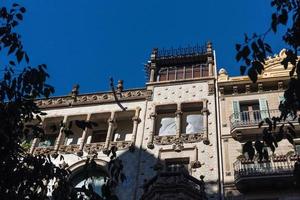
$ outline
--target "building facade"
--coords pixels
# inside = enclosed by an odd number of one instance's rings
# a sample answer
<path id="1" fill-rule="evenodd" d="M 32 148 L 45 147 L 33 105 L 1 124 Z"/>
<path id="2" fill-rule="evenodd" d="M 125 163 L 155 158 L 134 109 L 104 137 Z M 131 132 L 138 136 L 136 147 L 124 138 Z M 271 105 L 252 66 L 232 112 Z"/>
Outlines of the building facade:
<path id="1" fill-rule="evenodd" d="M 225 69 L 220 69 L 218 79 L 218 95 L 220 111 L 220 135 L 222 147 L 223 185 L 223 194 L 228 199 L 246 199 L 257 200 L 261 199 L 268 200 L 282 200 L 289 199 L 293 200 L 300 199 L 300 193 L 293 189 L 294 181 L 293 175 L 294 165 L 297 160 L 297 154 L 298 140 L 294 139 L 295 145 L 290 144 L 286 139 L 278 142 L 278 147 L 273 153 L 268 146 L 264 147 L 268 153 L 269 159 L 260 160 L 257 153 L 251 161 L 247 156 L 243 154 L 242 145 L 248 141 L 262 140 L 263 133 L 263 129 L 268 126 L 265 122 L 260 128 L 258 124 L 266 118 L 279 117 L 280 113 L 278 108 L 281 101 L 284 100 L 283 93 L 288 86 L 290 78 L 289 72 L 291 68 L 290 65 L 286 71 L 281 63 L 285 56 L 285 50 L 281 50 L 280 54 L 266 60 L 263 74 L 259 76 L 256 83 L 251 82 L 247 76 L 242 76 L 230 77 L 227 73 Z M 294 120 L 298 119 L 286 119 L 294 124 L 297 132 L 299 131 L 299 123 Z M 277 123 L 277 132 L 282 123 Z"/>
<path id="2" fill-rule="evenodd" d="M 77 189 L 88 183 L 92 183 L 95 191 L 101 195 L 101 186 L 107 173 L 109 158 L 106 153 L 112 146 L 117 147 L 117 155 L 123 162 L 126 179 L 116 187 L 115 193 L 123 200 L 176 199 L 211 199 L 267 199 L 265 195 L 273 199 L 287 199 L 285 194 L 256 192 L 255 188 L 257 183 L 265 185 L 276 177 L 281 181 L 288 181 L 291 174 L 282 176 L 281 172 L 276 174 L 281 168 L 287 173 L 286 165 L 291 166 L 295 161 L 294 146 L 283 141 L 273 157 L 270 164 L 263 164 L 248 160 L 242 154 L 242 144 L 248 139 L 252 139 L 261 132 L 258 126 L 259 121 L 268 116 L 278 115 L 278 105 L 289 79 L 288 72 L 280 68 L 280 60 L 284 56 L 282 51 L 279 56 L 267 60 L 264 73 L 254 85 L 246 76 L 238 77 L 229 77 L 226 70 L 222 69 L 217 73 L 212 45 L 208 42 L 205 46 L 197 46 L 189 48 L 165 50 L 153 49 L 150 59 L 146 65 L 147 81 L 145 88 L 124 90 L 122 81 L 119 82 L 114 92 L 107 92 L 88 94 L 78 94 L 78 88 L 74 88 L 70 95 L 36 101 L 40 108 L 48 114 L 43 119 L 42 125 L 46 131 L 44 139 L 34 138 L 29 152 L 36 154 L 59 154 L 53 162 L 68 169 L 72 172 L 71 179 Z M 94 158 L 98 168 L 92 172 L 89 180 L 83 177 L 84 165 L 89 158 Z M 95 122 L 97 126 L 81 129 L 76 126 L 76 122 L 81 120 Z M 298 193 L 290 191 L 289 196 L 297 197 Z M 66 134 L 66 130 L 70 130 L 74 134 Z M 60 126 L 63 121 L 64 127 Z M 261 176 L 258 172 L 266 175 Z"/>

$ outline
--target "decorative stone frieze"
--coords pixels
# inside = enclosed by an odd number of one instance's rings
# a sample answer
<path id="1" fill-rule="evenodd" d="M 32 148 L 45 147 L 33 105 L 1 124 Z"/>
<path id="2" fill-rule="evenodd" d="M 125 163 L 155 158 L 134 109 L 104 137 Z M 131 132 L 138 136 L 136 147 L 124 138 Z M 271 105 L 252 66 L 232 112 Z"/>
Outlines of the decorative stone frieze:
<path id="1" fill-rule="evenodd" d="M 235 94 L 238 94 L 238 86 L 233 86 L 232 88 L 233 92 L 231 93 Z"/>
<path id="2" fill-rule="evenodd" d="M 213 95 L 215 92 L 215 88 L 214 84 L 208 84 L 208 95 Z"/>
<path id="3" fill-rule="evenodd" d="M 104 151 L 106 150 L 105 146 L 105 142 L 98 142 L 100 143 L 95 143 L 85 144 L 83 151 L 89 154 L 97 154 L 97 152 Z M 111 142 L 109 147 L 108 149 L 112 147 L 112 146 L 116 146 L 118 150 L 130 149 L 129 148 L 131 147 L 132 143 L 132 141 L 117 141 L 115 142 Z"/>
<path id="4" fill-rule="evenodd" d="M 51 146 L 49 147 L 38 147 L 34 148 L 33 154 L 39 155 L 43 154 L 41 155 L 51 155 L 55 153 L 54 148 L 55 147 Z"/>
<path id="5" fill-rule="evenodd" d="M 278 83 L 278 90 L 283 90 L 283 83 L 284 82 L 280 81 Z"/>
<path id="6" fill-rule="evenodd" d="M 76 96 L 76 101 L 71 97 L 73 96 L 54 97 L 50 99 L 45 99 L 37 100 L 37 105 L 41 108 L 47 108 L 75 106 L 94 104 L 97 104 L 114 102 L 115 100 L 114 96 L 112 92 L 108 93 L 102 93 L 94 94 L 80 95 Z M 140 89 L 142 90 L 135 90 L 123 91 L 119 94 L 121 94 L 121 98 L 118 100 L 125 101 L 144 99 L 150 99 L 152 95 L 152 91 L 144 89 Z"/>
<path id="7" fill-rule="evenodd" d="M 245 89 L 246 93 L 250 93 L 251 91 L 251 87 L 248 83 L 246 86 L 245 84 Z"/>
<path id="8" fill-rule="evenodd" d="M 72 145 L 62 145 L 60 146 L 58 151 L 62 153 L 73 154 L 77 153 L 79 150 L 79 145 L 75 144 L 70 144 Z"/>
<path id="9" fill-rule="evenodd" d="M 258 92 L 263 92 L 263 84 L 262 83 L 258 83 Z"/>
<path id="10" fill-rule="evenodd" d="M 132 141 L 119 141 L 115 142 L 111 142 L 110 146 L 116 146 L 118 150 L 122 150 L 130 148 L 131 144 L 132 146 Z"/>
<path id="11" fill-rule="evenodd" d="M 184 143 L 194 143 L 199 142 L 203 140 L 203 133 L 200 133 L 196 134 L 181 134 L 180 138 L 176 138 L 176 135 L 168 136 L 155 136 L 154 139 L 153 143 L 157 145 L 169 145 L 174 144 L 180 140 Z"/>
<path id="12" fill-rule="evenodd" d="M 105 142 L 98 142 L 100 143 L 95 143 L 85 144 L 83 151 L 87 152 L 89 154 L 96 154 L 96 153 L 101 151 L 103 150 L 105 146 Z"/>

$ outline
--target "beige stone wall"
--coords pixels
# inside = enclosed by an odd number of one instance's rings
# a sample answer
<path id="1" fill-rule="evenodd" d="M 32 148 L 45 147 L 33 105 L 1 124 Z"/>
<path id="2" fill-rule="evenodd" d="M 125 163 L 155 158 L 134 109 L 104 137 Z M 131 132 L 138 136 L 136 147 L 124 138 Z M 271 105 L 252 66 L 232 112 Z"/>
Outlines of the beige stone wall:
<path id="1" fill-rule="evenodd" d="M 121 200 L 133 199 L 135 193 L 136 185 L 136 179 L 139 174 L 138 165 L 140 161 L 139 159 L 140 149 L 139 149 L 143 139 L 144 126 L 144 119 L 146 107 L 146 101 L 137 101 L 135 102 L 122 103 L 123 107 L 127 107 L 127 110 L 134 110 L 138 107 L 141 107 L 140 116 L 141 121 L 138 126 L 136 140 L 136 152 L 130 152 L 127 150 L 121 150 L 117 152 L 118 156 L 122 159 L 124 166 L 124 172 L 127 178 L 125 182 L 120 184 L 117 189 L 117 193 L 118 193 Z M 72 116 L 83 115 L 87 116 L 88 114 L 105 113 L 115 111 L 121 111 L 117 104 L 106 104 L 104 105 L 97 105 L 89 106 L 73 107 L 57 109 L 49 110 L 46 111 L 47 114 L 46 117 L 49 118 L 61 116 Z M 64 161 L 70 166 L 74 165 L 86 159 L 89 156 L 84 152 L 83 156 L 78 156 L 74 154 L 65 154 L 59 153 L 64 156 Z M 98 150 L 96 158 L 104 162 L 100 164 L 105 168 L 107 167 L 105 163 L 109 162 L 109 157 L 102 152 Z M 59 164 L 63 162 L 58 155 L 58 158 L 54 160 L 54 163 Z"/>
<path id="2" fill-rule="evenodd" d="M 202 166 L 196 169 L 192 169 L 191 175 L 198 179 L 199 179 L 200 175 L 204 175 L 207 183 L 211 182 L 214 184 L 208 185 L 207 189 L 210 194 L 209 197 L 216 200 L 218 192 L 218 164 L 216 127 L 215 98 L 213 95 L 209 95 L 208 84 L 209 83 L 213 84 L 213 80 L 209 81 L 201 81 L 190 83 L 166 85 L 158 85 L 153 87 L 153 100 L 148 102 L 145 120 L 145 131 L 143 143 L 143 149 L 145 149 L 141 158 L 140 167 L 141 168 L 138 187 L 140 187 L 146 179 L 147 180 L 155 174 L 153 167 L 156 162 L 152 159 L 143 158 L 146 155 L 153 155 L 157 159 L 160 148 L 163 152 L 161 155 L 161 160 L 168 158 L 177 158 L 190 157 L 190 161 L 193 161 L 195 154 L 193 148 L 196 146 L 199 159 Z M 195 143 L 188 143 L 184 144 L 184 149 L 180 152 L 176 152 L 173 150 L 169 151 L 164 151 L 164 150 L 172 149 L 172 145 L 154 145 L 154 149 L 150 149 L 146 146 L 151 136 L 152 125 L 153 126 L 150 115 L 155 111 L 155 106 L 169 104 L 177 104 L 189 102 L 200 102 L 204 100 L 208 100 L 208 109 L 210 113 L 208 119 L 208 132 L 210 143 L 209 145 L 203 144 L 203 141 Z M 142 189 L 139 189 L 139 196 L 142 192 Z"/>
<path id="3" fill-rule="evenodd" d="M 245 94 L 220 95 L 220 104 L 221 128 L 221 132 L 222 154 L 223 162 L 224 190 L 224 194 L 229 195 L 227 194 L 232 194 L 233 197 L 227 199 L 239 199 L 244 200 L 248 199 L 259 198 L 263 199 L 266 198 L 275 197 L 281 200 L 290 198 L 278 193 L 258 194 L 260 193 L 246 195 L 242 195 L 235 189 L 234 182 L 234 172 L 233 165 L 236 161 L 238 156 L 242 155 L 242 143 L 234 139 L 231 134 L 230 123 L 229 119 L 233 112 L 233 107 L 232 102 L 235 100 L 240 101 L 238 102 L 249 100 L 258 100 L 261 98 L 267 99 L 268 107 L 269 110 L 277 110 L 280 102 L 279 96 L 283 96 L 283 91 L 276 90 L 272 91 L 256 92 Z M 279 146 L 275 151 L 275 155 L 284 155 L 288 152 L 294 150 L 294 147 L 286 140 L 279 142 Z M 292 200 L 293 195 L 300 195 L 298 194 L 289 194 Z M 270 115 L 272 118 L 272 111 L 270 111 Z"/>

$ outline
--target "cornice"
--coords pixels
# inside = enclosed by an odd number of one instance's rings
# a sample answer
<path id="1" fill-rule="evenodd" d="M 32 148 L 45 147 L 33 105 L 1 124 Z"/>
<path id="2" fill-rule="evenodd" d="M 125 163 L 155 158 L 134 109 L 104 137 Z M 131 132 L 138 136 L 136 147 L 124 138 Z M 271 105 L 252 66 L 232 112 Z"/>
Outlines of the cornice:
<path id="1" fill-rule="evenodd" d="M 63 107 L 70 107 L 81 106 L 99 104 L 111 103 L 115 102 L 115 98 L 113 93 L 111 92 L 107 92 L 103 93 L 95 93 L 89 94 L 79 95 L 75 97 L 70 96 L 66 96 L 54 97 L 46 99 L 41 99 L 36 101 L 37 105 L 38 106 L 42 109 L 47 109 Z M 130 90 L 124 91 L 119 94 L 116 95 L 118 95 L 118 99 L 120 102 L 131 101 L 140 100 L 151 99 L 152 97 L 152 92 L 151 90 L 143 89 L 134 89 Z"/>

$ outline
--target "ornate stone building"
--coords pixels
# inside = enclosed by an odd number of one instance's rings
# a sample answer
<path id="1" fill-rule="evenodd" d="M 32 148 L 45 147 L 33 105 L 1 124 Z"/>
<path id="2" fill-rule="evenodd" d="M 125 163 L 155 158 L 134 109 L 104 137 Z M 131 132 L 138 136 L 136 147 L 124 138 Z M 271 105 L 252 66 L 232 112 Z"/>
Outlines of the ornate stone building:
<path id="1" fill-rule="evenodd" d="M 294 139 L 295 146 L 291 144 L 286 140 L 282 140 L 278 145 L 274 153 L 267 147 L 263 147 L 269 152 L 269 160 L 260 160 L 256 155 L 252 161 L 242 154 L 242 145 L 249 140 L 254 141 L 257 139 L 262 139 L 262 130 L 268 125 L 264 124 L 260 129 L 258 124 L 264 119 L 268 117 L 280 117 L 280 112 L 277 107 L 283 99 L 283 92 L 287 87 L 288 82 L 290 78 L 289 73 L 290 70 L 285 70 L 281 64 L 281 62 L 285 56 L 285 50 L 282 50 L 279 54 L 265 61 L 265 68 L 263 74 L 259 76 L 256 83 L 252 83 L 247 76 L 242 76 L 230 77 L 227 73 L 225 69 L 220 69 L 218 77 L 218 90 L 220 113 L 219 123 L 222 148 L 223 184 L 222 192 L 227 199 L 276 200 L 293 200 L 300 199 L 300 193 L 293 190 L 294 186 L 293 171 L 299 149 L 299 140 Z M 287 119 L 295 125 L 298 133 L 300 124 L 293 119 Z M 278 127 L 282 125 L 282 122 L 277 124 Z M 291 69 L 290 65 L 287 69 Z"/>
<path id="2" fill-rule="evenodd" d="M 211 44 L 181 49 L 162 50 L 153 49 L 150 60 L 146 66 L 148 80 L 145 88 L 124 90 L 122 82 L 119 82 L 115 92 L 108 92 L 78 95 L 78 87 L 74 87 L 70 95 L 39 100 L 38 104 L 47 114 L 43 119 L 42 125 L 46 131 L 44 140 L 34 139 L 30 151 L 35 154 L 56 154 L 60 155 L 53 161 L 58 165 L 64 166 L 72 172 L 71 178 L 78 189 L 87 183 L 92 183 L 95 190 L 101 195 L 101 186 L 107 173 L 107 165 L 109 158 L 105 153 L 113 146 L 117 147 L 117 155 L 123 162 L 126 180 L 117 186 L 116 192 L 122 200 L 153 199 L 204 199 L 203 177 L 206 185 L 206 196 L 210 199 L 218 199 L 220 195 L 220 172 L 219 168 L 216 114 L 216 100 L 215 90 L 216 86 L 215 65 L 213 51 Z M 83 176 L 84 164 L 89 157 L 94 157 L 97 165 L 95 172 L 91 172 L 91 177 L 87 181 Z M 82 120 L 96 122 L 98 126 L 82 130 L 75 125 L 76 120 Z M 75 134 L 65 134 L 63 128 L 59 128 L 62 121 L 66 129 L 70 130 Z"/>
<path id="3" fill-rule="evenodd" d="M 39 100 L 38 104 L 47 114 L 43 119 L 42 125 L 46 132 L 44 140 L 34 139 L 30 151 L 35 154 L 56 154 L 60 155 L 53 161 L 58 165 L 63 166 L 72 172 L 71 177 L 75 187 L 79 188 L 88 183 L 93 185 L 95 191 L 101 195 L 101 186 L 107 173 L 109 158 L 105 153 L 113 146 L 117 147 L 117 154 L 123 163 L 126 180 L 118 185 L 115 191 L 122 200 L 188 200 L 215 199 L 268 200 L 299 199 L 300 194 L 292 190 L 293 180 L 293 166 L 296 160 L 295 151 L 300 149 L 300 141 L 295 140 L 296 147 L 283 140 L 273 155 L 271 152 L 269 161 L 248 160 L 242 153 L 242 145 L 248 140 L 254 140 L 260 137 L 262 129 L 257 124 L 266 117 L 279 115 L 278 106 L 289 79 L 289 72 L 279 65 L 285 55 L 283 50 L 278 56 L 266 60 L 265 70 L 256 83 L 252 83 L 247 76 L 229 77 L 225 69 L 221 69 L 217 75 L 214 55 L 211 42 L 204 46 L 197 46 L 188 48 L 165 50 L 153 49 L 150 59 L 145 67 L 147 74 L 147 82 L 145 88 L 124 90 L 122 81 L 118 82 L 115 92 L 102 92 L 90 94 L 78 94 L 78 87 L 74 87 L 70 95 Z M 94 156 L 97 167 L 91 172 L 88 180 L 83 176 L 85 161 Z M 76 120 L 82 120 L 96 122 L 97 126 L 82 130 L 75 125 Z M 75 134 L 64 134 L 64 129 L 70 130 Z M 64 128 L 58 128 L 62 121 Z"/>

